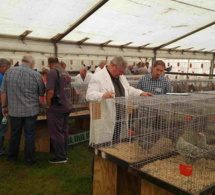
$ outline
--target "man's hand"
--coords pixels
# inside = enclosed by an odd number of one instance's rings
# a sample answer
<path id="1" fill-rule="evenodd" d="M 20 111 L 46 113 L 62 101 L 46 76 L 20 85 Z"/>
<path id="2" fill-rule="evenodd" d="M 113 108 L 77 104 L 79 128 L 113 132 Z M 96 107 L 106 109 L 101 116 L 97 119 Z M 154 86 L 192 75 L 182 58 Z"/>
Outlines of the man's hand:
<path id="1" fill-rule="evenodd" d="M 108 91 L 104 93 L 102 97 L 103 98 L 107 99 L 108 98 L 114 98 L 115 96 L 115 92 L 109 91 Z"/>
<path id="2" fill-rule="evenodd" d="M 139 95 L 142 96 L 154 96 L 154 95 L 148 92 L 143 92 Z"/>
<path id="3" fill-rule="evenodd" d="M 8 108 L 2 108 L 2 112 L 3 116 L 7 116 L 8 114 Z"/>

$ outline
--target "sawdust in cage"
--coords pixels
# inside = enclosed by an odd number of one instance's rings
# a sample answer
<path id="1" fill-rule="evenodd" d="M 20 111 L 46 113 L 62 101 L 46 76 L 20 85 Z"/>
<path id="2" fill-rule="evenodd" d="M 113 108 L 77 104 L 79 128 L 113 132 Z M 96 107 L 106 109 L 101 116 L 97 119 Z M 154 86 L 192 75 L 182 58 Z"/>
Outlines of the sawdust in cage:
<path id="1" fill-rule="evenodd" d="M 183 175 L 180 174 L 179 168 L 179 164 L 187 164 L 181 156 L 176 156 L 167 159 L 159 160 L 156 161 L 148 164 L 139 169 L 140 170 L 160 179 L 164 181 L 174 185 L 178 187 L 189 191 L 195 194 L 203 189 L 208 187 L 213 184 L 214 184 L 215 180 L 215 161 L 213 160 L 199 159 L 193 166 L 192 164 L 193 170 L 193 172 L 191 176 L 187 177 Z"/>
<path id="2" fill-rule="evenodd" d="M 171 151 L 173 151 L 174 148 L 171 140 L 165 137 L 161 137 L 150 149 L 145 149 L 141 147 L 138 143 L 138 141 L 129 142 L 123 143 L 119 143 L 112 146 L 114 147 L 108 148 L 104 148 L 101 150 L 116 157 L 126 161 L 127 162 L 131 163 L 146 159 L 167 153 Z"/>

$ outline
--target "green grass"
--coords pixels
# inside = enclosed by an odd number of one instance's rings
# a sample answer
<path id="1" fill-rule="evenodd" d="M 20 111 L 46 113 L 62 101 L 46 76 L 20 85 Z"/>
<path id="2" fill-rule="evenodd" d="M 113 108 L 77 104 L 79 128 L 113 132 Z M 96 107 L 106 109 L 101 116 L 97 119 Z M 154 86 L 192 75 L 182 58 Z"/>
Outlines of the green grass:
<path id="1" fill-rule="evenodd" d="M 92 162 L 92 154 L 88 150 L 88 144 L 81 144 L 83 145 L 76 146 L 70 151 L 68 156 L 69 158 L 67 163 L 59 164 L 51 164 L 47 161 L 53 156 L 48 153 L 36 153 L 35 158 L 37 162 L 34 166 L 28 166 L 24 165 L 24 157 L 23 152 L 20 152 L 19 157 L 16 163 L 7 162 L 6 157 L 0 157 L 0 195 L 5 195 L 3 194 L 12 195 L 85 195 L 92 194 L 92 182 L 91 178 L 92 174 L 91 172 Z"/>

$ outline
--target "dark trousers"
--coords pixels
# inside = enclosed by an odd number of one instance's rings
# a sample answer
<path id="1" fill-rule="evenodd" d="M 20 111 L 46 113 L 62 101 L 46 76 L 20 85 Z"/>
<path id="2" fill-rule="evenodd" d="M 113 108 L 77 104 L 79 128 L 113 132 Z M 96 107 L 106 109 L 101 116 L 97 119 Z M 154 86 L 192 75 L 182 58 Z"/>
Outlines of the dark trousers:
<path id="1" fill-rule="evenodd" d="M 52 147 L 55 157 L 59 160 L 65 159 L 67 158 L 68 150 L 69 135 L 68 130 L 68 121 L 70 112 L 64 113 L 60 113 L 55 111 L 51 109 L 48 109 L 47 112 L 47 118 L 48 126 L 50 137 Z"/>
<path id="2" fill-rule="evenodd" d="M 0 153 L 4 152 L 4 143 L 5 135 L 8 129 L 8 121 L 6 124 L 0 124 L 0 148 Z M 0 123 L 2 123 L 1 122 L 3 118 L 3 116 L 1 112 L 0 115 Z"/>
<path id="3" fill-rule="evenodd" d="M 25 162 L 32 162 L 34 161 L 35 145 L 35 130 L 37 119 L 37 115 L 33 116 L 27 117 L 14 117 L 10 116 L 11 132 L 10 140 L 9 145 L 8 159 L 11 160 L 16 160 L 17 156 L 18 157 L 20 142 L 22 131 L 22 130 L 24 126 L 25 140 L 25 145 L 24 150 L 25 158 Z"/>

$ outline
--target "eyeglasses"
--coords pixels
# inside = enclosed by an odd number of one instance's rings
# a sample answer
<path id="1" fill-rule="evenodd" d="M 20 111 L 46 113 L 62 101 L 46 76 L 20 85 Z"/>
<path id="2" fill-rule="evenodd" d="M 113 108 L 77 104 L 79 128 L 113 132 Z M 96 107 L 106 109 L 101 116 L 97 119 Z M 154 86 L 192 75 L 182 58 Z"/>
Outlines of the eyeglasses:
<path id="1" fill-rule="evenodd" d="M 120 71 L 114 63 L 115 67 L 120 74 L 122 74 L 126 71 L 124 70 L 125 71 Z"/>

